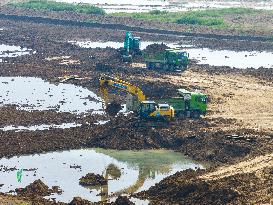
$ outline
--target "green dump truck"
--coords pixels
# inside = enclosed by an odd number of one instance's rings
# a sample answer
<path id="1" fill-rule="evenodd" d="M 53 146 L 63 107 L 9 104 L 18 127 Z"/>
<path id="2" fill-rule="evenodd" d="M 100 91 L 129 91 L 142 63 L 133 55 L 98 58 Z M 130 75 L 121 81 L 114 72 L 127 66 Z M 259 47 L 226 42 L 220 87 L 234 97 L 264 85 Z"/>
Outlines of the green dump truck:
<path id="1" fill-rule="evenodd" d="M 161 99 L 156 102 L 161 103 L 166 103 L 173 107 L 175 113 L 175 117 L 182 118 L 190 117 L 195 119 L 200 118 L 201 115 L 205 115 L 206 114 L 207 104 L 207 95 L 204 94 L 199 92 L 191 92 L 184 89 L 178 89 L 178 92 L 179 96 L 173 98 Z"/>
<path id="2" fill-rule="evenodd" d="M 189 54 L 186 52 L 180 49 L 165 49 L 165 50 L 158 52 L 143 52 L 143 56 L 145 60 L 146 66 L 149 69 L 157 69 L 169 71 L 182 71 L 186 69 L 189 63 Z"/>

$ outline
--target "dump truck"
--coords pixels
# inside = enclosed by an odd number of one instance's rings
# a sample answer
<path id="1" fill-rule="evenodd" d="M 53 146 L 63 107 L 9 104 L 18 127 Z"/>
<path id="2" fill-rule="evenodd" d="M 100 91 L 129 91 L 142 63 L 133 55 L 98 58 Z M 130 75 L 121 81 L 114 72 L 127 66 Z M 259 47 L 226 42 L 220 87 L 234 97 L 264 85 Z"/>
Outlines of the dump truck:
<path id="1" fill-rule="evenodd" d="M 190 117 L 196 119 L 200 118 L 201 115 L 205 115 L 206 114 L 207 106 L 207 95 L 200 92 L 191 92 L 187 90 L 183 89 L 178 89 L 178 97 L 169 98 L 157 100 L 156 102 L 159 103 L 166 103 L 173 107 L 174 111 L 175 117 L 179 118 L 183 118 Z"/>
<path id="2" fill-rule="evenodd" d="M 154 69 L 170 71 L 182 71 L 186 69 L 187 69 L 189 62 L 189 54 L 186 52 L 180 49 L 165 49 L 165 50 L 157 52 L 143 52 L 142 54 L 145 60 L 146 66 L 149 69 Z"/>
<path id="3" fill-rule="evenodd" d="M 134 37 L 131 32 L 126 32 L 125 38 L 124 40 L 124 44 L 122 56 L 123 61 L 128 62 L 132 61 L 132 55 L 137 54 L 141 54 L 141 52 L 140 48 L 141 42 L 140 37 Z"/>

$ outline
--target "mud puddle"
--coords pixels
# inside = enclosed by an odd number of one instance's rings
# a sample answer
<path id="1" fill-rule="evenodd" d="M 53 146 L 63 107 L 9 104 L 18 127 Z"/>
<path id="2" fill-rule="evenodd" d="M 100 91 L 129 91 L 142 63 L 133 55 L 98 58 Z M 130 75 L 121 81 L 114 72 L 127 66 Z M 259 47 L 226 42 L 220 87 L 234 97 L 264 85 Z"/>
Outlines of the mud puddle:
<path id="1" fill-rule="evenodd" d="M 94 93 L 88 89 L 70 84 L 62 84 L 64 83 L 53 84 L 45 81 L 39 78 L 29 77 L 0 77 L 0 106 L 7 105 L 15 105 L 19 107 L 17 108 L 29 111 L 36 110 L 55 110 L 58 112 L 68 112 L 77 114 L 91 112 L 95 114 L 103 113 L 103 106 L 102 99 L 100 98 Z"/>
<path id="2" fill-rule="evenodd" d="M 212 8 L 223 8 L 240 7 L 261 9 L 265 9 L 269 10 L 273 9 L 273 3 L 270 1 L 243 2 L 239 1 L 187 1 L 187 2 L 180 0 L 171 0 L 167 1 L 161 0 L 163 1 L 157 0 L 141 0 L 139 1 L 135 0 L 131 1 L 127 0 L 126 1 L 110 0 L 111 1 L 103 0 L 104 1 L 97 0 L 93 1 L 89 0 L 55 0 L 59 2 L 78 3 L 86 3 L 96 5 L 104 9 L 108 13 L 124 12 L 128 13 L 137 12 L 148 12 L 154 10 L 167 11 L 172 12 L 183 11 L 198 10 Z"/>
<path id="3" fill-rule="evenodd" d="M 12 57 L 16 57 L 26 55 L 35 54 L 35 51 L 33 51 L 30 49 L 18 46 L 13 46 L 2 44 L 0 44 L 0 62 L 3 62 L 3 60 L 2 58 Z M 0 30 L 1 32 L 1 28 Z"/>
<path id="4" fill-rule="evenodd" d="M 82 124 L 72 123 L 63 123 L 59 125 L 55 124 L 48 125 L 44 124 L 40 125 L 26 126 L 17 126 L 11 125 L 0 128 L 0 130 L 5 131 L 16 131 L 14 132 L 29 131 L 45 130 L 56 129 L 64 129 L 76 127 L 80 127 L 81 125 Z"/>
<path id="5" fill-rule="evenodd" d="M 136 192 L 147 189 L 164 178 L 178 171 L 189 169 L 204 168 L 202 165 L 186 157 L 180 153 L 166 150 L 125 151 L 108 150 L 100 149 L 86 149 L 82 150 L 75 150 L 34 155 L 15 157 L 9 159 L 3 158 L 0 161 L 0 184 L 4 184 L 0 189 L 1 192 L 7 192 L 16 188 L 26 186 L 37 179 L 41 179 L 46 185 L 51 186 L 58 185 L 63 192 L 60 195 L 56 194 L 50 196 L 47 198 L 56 198 L 57 201 L 70 202 L 74 196 L 79 196 L 85 199 L 95 202 L 103 200 L 109 200 L 120 194 L 127 194 Z M 107 180 L 107 185 L 94 187 L 84 187 L 79 185 L 79 179 L 89 173 L 93 173 L 103 175 Z M 19 169 L 30 170 L 23 172 L 22 183 L 16 182 L 16 171 Z"/>
<path id="6" fill-rule="evenodd" d="M 190 56 L 190 58 L 198 60 L 198 64 L 208 64 L 214 66 L 226 66 L 240 68 L 244 69 L 247 68 L 258 68 L 260 67 L 273 68 L 273 52 L 260 51 L 253 51 L 251 52 L 247 51 L 243 51 L 221 50 L 214 50 L 206 48 L 185 48 L 184 50 L 188 52 Z"/>

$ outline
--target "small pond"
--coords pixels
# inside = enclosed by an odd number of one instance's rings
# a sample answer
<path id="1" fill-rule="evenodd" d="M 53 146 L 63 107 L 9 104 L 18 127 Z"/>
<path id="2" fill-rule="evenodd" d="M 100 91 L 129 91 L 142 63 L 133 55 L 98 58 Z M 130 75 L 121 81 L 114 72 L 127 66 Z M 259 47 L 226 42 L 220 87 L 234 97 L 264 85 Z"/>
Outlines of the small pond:
<path id="1" fill-rule="evenodd" d="M 2 58 L 11 57 L 16 57 L 25 55 L 29 55 L 33 53 L 36 53 L 34 52 L 30 49 L 25 48 L 20 46 L 14 46 L 2 44 L 0 44 L 0 62 L 4 61 L 3 60 Z"/>
<path id="2" fill-rule="evenodd" d="M 0 184 L 4 184 L 0 189 L 1 192 L 7 192 L 19 187 L 25 187 L 36 179 L 40 179 L 49 186 L 59 186 L 63 191 L 61 195 L 55 194 L 46 198 L 56 198 L 57 201 L 68 202 L 72 200 L 74 196 L 79 196 L 85 199 L 95 202 L 103 200 L 110 200 L 116 194 L 128 194 L 146 190 L 166 177 L 183 170 L 188 169 L 205 168 L 202 164 L 194 161 L 180 153 L 166 150 L 123 151 L 98 149 L 82 149 L 68 151 L 47 153 L 15 157 L 8 159 L 4 158 L 0 159 L 0 168 L 2 167 L 0 174 Z M 79 184 L 79 179 L 89 173 L 102 174 L 108 181 L 107 185 L 95 187 L 84 187 Z M 17 182 L 16 177 L 16 170 L 23 169 L 30 171 L 23 171 L 22 183 Z M 137 204 L 143 204 L 139 200 Z M 4 171 L 3 167 L 7 168 Z"/>
<path id="3" fill-rule="evenodd" d="M 103 103 L 102 99 L 93 92 L 87 89 L 82 87 L 69 84 L 60 83 L 54 84 L 45 81 L 40 78 L 28 77 L 0 77 L 0 106 L 7 105 L 15 105 L 19 107 L 19 109 L 30 111 L 35 110 L 55 110 L 58 112 L 68 112 L 77 114 L 90 112 L 95 113 L 103 113 Z"/>

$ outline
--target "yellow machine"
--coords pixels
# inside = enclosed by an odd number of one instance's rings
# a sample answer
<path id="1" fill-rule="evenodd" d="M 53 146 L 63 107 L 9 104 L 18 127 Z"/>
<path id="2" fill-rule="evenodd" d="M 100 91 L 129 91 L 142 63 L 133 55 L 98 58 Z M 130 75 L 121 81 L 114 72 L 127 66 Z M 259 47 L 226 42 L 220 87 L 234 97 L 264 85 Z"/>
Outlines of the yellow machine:
<path id="1" fill-rule="evenodd" d="M 137 109 L 137 114 L 138 112 L 139 117 L 143 118 L 160 119 L 172 119 L 174 116 L 174 108 L 167 104 L 158 104 L 154 101 L 146 100 L 146 97 L 140 88 L 132 84 L 122 80 L 115 78 L 107 76 L 102 76 L 100 79 L 100 87 L 103 94 L 106 105 L 108 104 L 108 87 L 112 87 L 116 89 L 124 91 L 133 95 L 136 96 L 139 102 L 139 105 Z"/>

